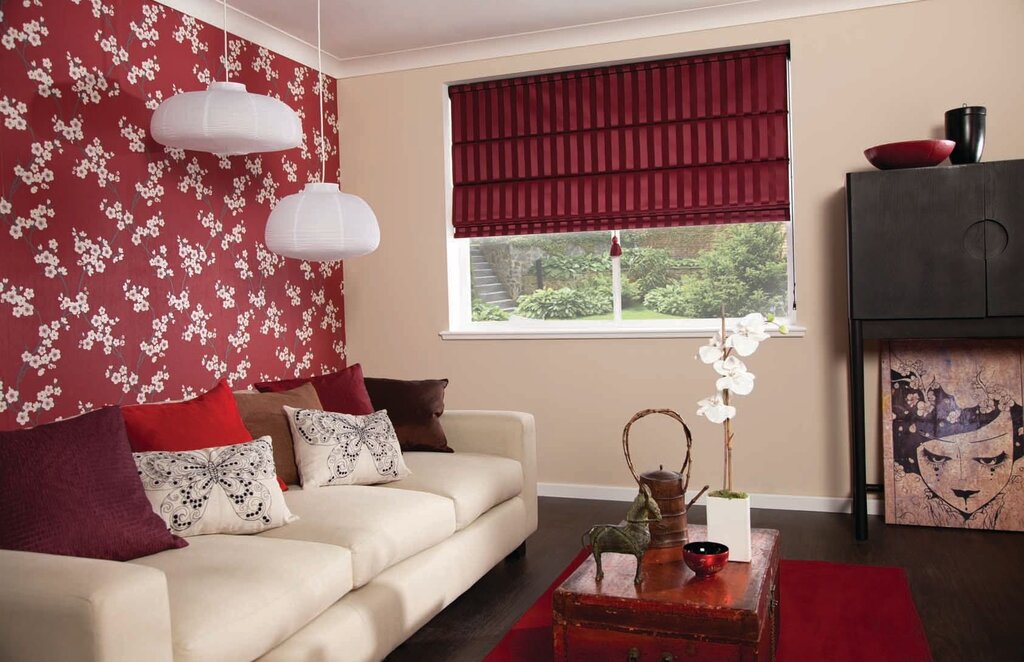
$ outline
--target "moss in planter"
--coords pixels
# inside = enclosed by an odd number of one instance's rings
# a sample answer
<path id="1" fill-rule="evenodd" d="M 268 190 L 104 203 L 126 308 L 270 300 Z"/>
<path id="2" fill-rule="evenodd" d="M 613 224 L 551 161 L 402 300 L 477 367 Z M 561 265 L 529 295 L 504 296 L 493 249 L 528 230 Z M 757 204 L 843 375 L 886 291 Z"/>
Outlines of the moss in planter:
<path id="1" fill-rule="evenodd" d="M 708 493 L 708 496 L 727 499 L 744 499 L 748 497 L 748 493 L 723 489 L 714 491 Z"/>

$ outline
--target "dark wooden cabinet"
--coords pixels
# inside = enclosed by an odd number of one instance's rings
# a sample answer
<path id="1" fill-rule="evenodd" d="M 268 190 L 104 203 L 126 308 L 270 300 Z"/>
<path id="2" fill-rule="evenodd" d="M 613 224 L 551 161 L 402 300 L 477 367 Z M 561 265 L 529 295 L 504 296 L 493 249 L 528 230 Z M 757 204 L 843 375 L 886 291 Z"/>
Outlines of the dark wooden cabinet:
<path id="1" fill-rule="evenodd" d="M 1024 337 L 1024 160 L 956 166 L 847 174 L 851 416 L 853 505 L 855 535 L 860 541 L 867 538 L 866 493 L 882 487 L 865 482 L 863 340 L 869 338 Z"/>
<path id="2" fill-rule="evenodd" d="M 967 166 L 849 174 L 848 179 L 851 282 L 851 316 L 856 319 L 942 319 L 1024 315 L 1024 285 L 1021 268 L 1024 252 L 1024 160 Z"/>
<path id="3" fill-rule="evenodd" d="M 995 162 L 987 171 L 988 175 L 986 190 L 986 219 L 993 221 L 984 224 L 986 228 L 987 299 L 989 316 L 1024 316 L 1024 161 Z"/>

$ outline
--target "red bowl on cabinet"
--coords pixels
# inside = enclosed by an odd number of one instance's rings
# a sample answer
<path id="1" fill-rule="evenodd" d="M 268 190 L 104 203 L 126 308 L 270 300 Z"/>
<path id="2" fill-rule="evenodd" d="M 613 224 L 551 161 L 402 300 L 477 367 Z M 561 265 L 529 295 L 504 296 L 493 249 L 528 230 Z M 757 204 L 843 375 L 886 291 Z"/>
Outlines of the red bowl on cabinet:
<path id="1" fill-rule="evenodd" d="M 726 545 L 715 542 L 700 541 L 687 543 L 683 547 L 683 553 L 684 563 L 699 577 L 709 577 L 722 570 L 728 562 L 729 550 Z"/>
<path id="2" fill-rule="evenodd" d="M 864 151 L 865 156 L 869 162 L 877 168 L 884 170 L 935 166 L 945 160 L 951 153 L 956 144 L 953 140 L 921 140 L 897 142 L 874 146 Z"/>

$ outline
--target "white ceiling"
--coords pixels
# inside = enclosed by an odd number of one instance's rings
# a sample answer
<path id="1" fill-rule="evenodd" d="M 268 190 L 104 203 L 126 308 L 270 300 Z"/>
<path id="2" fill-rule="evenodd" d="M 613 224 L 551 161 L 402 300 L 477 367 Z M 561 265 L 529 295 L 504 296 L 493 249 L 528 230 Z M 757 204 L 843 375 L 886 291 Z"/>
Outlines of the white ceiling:
<path id="1" fill-rule="evenodd" d="M 325 71 L 339 77 L 375 73 L 668 34 L 906 2 L 917 0 L 321 0 Z M 229 31 L 308 64 L 315 64 L 316 0 L 229 0 Z M 222 22 L 220 0 L 158 0 L 163 3 L 219 26 Z"/>
<path id="2" fill-rule="evenodd" d="M 324 50 L 341 59 L 357 58 L 575 26 L 734 4 L 746 4 L 754 0 L 490 0 L 322 0 Z M 315 0 L 231 0 L 229 4 L 253 17 L 280 28 L 301 39 L 315 44 Z"/>

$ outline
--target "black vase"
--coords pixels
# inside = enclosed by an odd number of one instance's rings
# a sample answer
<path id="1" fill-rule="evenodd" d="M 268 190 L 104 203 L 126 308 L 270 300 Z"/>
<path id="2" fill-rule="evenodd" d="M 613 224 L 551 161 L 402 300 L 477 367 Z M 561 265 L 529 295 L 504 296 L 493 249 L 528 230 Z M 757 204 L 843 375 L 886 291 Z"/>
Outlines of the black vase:
<path id="1" fill-rule="evenodd" d="M 954 141 L 956 145 L 949 158 L 952 164 L 963 164 L 976 163 L 980 161 L 983 153 L 985 136 L 986 108 L 982 106 L 965 106 L 949 110 L 945 114 L 945 134 L 947 139 Z"/>

